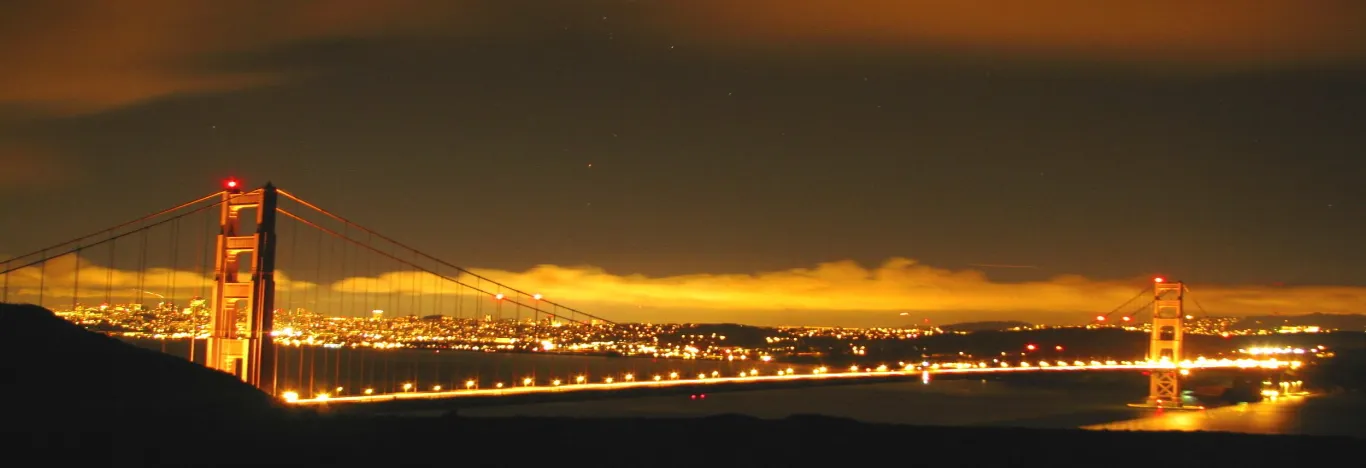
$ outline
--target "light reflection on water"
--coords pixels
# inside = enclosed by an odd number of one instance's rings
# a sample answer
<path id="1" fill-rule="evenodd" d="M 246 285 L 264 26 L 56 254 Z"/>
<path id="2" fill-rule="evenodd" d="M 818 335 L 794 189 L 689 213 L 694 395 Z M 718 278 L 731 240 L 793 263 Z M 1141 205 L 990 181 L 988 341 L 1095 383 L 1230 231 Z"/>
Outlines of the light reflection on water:
<path id="1" fill-rule="evenodd" d="M 1337 394 L 1311 397 L 1286 397 L 1259 403 L 1234 405 L 1199 411 L 1179 411 L 1151 412 L 1141 418 L 1088 426 L 1087 429 L 1110 430 L 1179 431 L 1206 431 L 1275 434 L 1333 435 L 1359 437 L 1366 437 L 1366 425 L 1357 418 L 1349 416 L 1366 410 L 1366 399 L 1359 395 Z"/>

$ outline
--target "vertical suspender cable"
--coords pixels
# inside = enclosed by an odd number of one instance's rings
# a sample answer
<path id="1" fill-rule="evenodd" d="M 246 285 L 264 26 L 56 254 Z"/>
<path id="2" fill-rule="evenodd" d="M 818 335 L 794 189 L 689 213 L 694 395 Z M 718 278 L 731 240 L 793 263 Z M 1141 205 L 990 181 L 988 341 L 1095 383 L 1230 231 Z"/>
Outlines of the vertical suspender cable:
<path id="1" fill-rule="evenodd" d="M 79 302 L 79 291 L 81 263 L 81 248 L 78 243 L 76 254 L 75 252 L 75 261 L 72 298 L 72 310 L 74 311 L 78 308 Z"/>

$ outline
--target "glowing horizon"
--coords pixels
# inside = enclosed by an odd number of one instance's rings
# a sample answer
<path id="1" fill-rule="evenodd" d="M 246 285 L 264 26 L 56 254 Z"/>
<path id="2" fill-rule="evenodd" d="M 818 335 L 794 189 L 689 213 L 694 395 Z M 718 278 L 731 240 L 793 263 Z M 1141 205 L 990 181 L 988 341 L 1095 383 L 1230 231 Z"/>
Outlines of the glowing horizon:
<path id="1" fill-rule="evenodd" d="M 1036 323 L 1081 323 L 1126 302 L 1154 281 L 1150 275 L 1126 280 L 1098 280 L 1076 275 L 1059 275 L 1043 281 L 997 282 L 978 269 L 948 270 L 894 257 L 871 269 L 852 261 L 826 262 L 813 267 L 745 274 L 694 274 L 656 277 L 636 274 L 618 275 L 597 267 L 542 265 L 520 272 L 491 269 L 470 269 L 473 273 L 526 292 L 522 295 L 467 274 L 459 275 L 460 282 L 482 289 L 482 293 L 426 272 L 396 271 L 317 282 L 294 277 L 287 271 L 277 271 L 277 308 L 296 303 L 326 309 L 348 300 L 356 310 L 387 309 L 382 303 L 403 297 L 395 313 L 449 313 L 453 308 L 484 313 L 499 307 L 493 295 L 503 293 L 509 303 L 536 304 L 534 295 L 615 321 L 694 322 L 703 317 L 738 323 L 770 323 L 782 316 L 832 324 L 875 320 L 899 323 L 931 316 L 955 321 L 1014 320 Z M 1195 284 L 1192 293 L 1210 314 L 1224 316 L 1325 313 L 1348 314 L 1366 312 L 1366 286 L 1283 286 Z M 212 287 L 212 278 L 193 272 L 151 267 L 143 274 L 104 267 L 81 259 L 79 298 L 134 297 L 140 289 L 151 295 L 186 297 Z M 76 258 L 67 255 L 8 275 L 10 299 L 36 298 L 41 285 L 45 302 L 72 299 L 77 288 Z M 357 315 L 348 309 L 334 312 L 328 315 Z"/>

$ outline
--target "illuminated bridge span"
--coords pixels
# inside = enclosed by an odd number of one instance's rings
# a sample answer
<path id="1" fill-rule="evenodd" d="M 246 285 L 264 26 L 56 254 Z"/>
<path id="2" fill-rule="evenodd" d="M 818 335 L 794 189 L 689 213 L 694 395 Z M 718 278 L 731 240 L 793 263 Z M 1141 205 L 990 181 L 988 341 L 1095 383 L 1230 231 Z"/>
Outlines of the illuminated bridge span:
<path id="1" fill-rule="evenodd" d="M 1180 406 L 1179 379 L 1191 369 L 1291 366 L 1277 361 L 1185 361 L 1182 356 L 1185 284 L 1158 279 L 1096 322 L 1129 322 L 1150 309 L 1153 333 L 1144 362 L 1085 361 L 936 365 L 830 371 L 824 368 L 789 369 L 777 362 L 726 362 L 708 367 L 694 358 L 689 365 L 624 371 L 599 368 L 549 369 L 499 353 L 475 364 L 431 359 L 441 349 L 549 354 L 589 351 L 669 357 L 666 350 L 655 349 L 654 334 L 564 305 L 556 300 L 570 291 L 527 291 L 429 255 L 269 184 L 248 191 L 233 179 L 220 191 L 146 216 L 0 263 L 0 302 L 31 302 L 89 328 L 129 339 L 158 340 L 163 350 L 233 375 L 266 392 L 295 403 L 383 401 L 697 385 L 830 380 L 915 375 L 1072 371 L 1142 370 L 1152 376 L 1147 406 Z M 394 356 L 411 349 L 427 349 L 420 355 Z M 187 343 L 187 349 L 169 349 L 167 342 Z"/>
<path id="2" fill-rule="evenodd" d="M 296 394 L 286 392 L 285 401 L 302 405 L 386 402 L 400 400 L 426 400 L 469 397 L 503 396 L 537 394 L 679 387 L 700 387 L 708 385 L 730 385 L 755 383 L 850 380 L 875 378 L 884 379 L 897 376 L 918 377 L 927 384 L 935 375 L 976 375 L 1035 372 L 1118 371 L 1175 372 L 1188 375 L 1192 369 L 1292 369 L 1300 367 L 1301 362 L 1272 359 L 1210 360 L 1200 359 L 1173 364 L 1168 362 L 1092 361 L 1020 363 L 1017 367 L 1006 363 L 994 366 L 983 363 L 959 363 L 947 365 L 919 366 L 911 365 L 901 369 L 892 369 L 884 366 L 874 369 L 861 369 L 856 366 L 841 372 L 833 372 L 822 366 L 807 373 L 798 373 L 791 369 L 781 370 L 772 375 L 713 376 L 705 374 L 683 376 L 677 373 L 639 377 L 632 374 L 604 378 L 600 381 L 589 381 L 588 376 L 579 376 L 571 380 L 555 380 L 540 382 L 530 378 L 507 385 L 499 383 L 493 388 L 479 388 L 476 381 L 468 381 L 463 389 L 335 397 L 325 393 L 311 398 L 301 398 Z"/>

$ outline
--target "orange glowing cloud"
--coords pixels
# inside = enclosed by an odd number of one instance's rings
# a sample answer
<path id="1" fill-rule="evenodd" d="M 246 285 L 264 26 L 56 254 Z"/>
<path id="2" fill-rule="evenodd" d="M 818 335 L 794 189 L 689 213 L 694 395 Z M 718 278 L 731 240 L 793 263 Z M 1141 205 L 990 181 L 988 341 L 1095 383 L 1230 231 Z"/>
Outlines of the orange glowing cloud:
<path id="1" fill-rule="evenodd" d="M 4 288 L 10 301 L 37 302 L 40 296 L 46 301 L 69 301 L 74 298 L 83 301 L 102 299 L 108 296 L 122 300 L 139 296 L 152 300 L 162 297 L 178 299 L 182 302 L 202 291 L 211 291 L 213 283 L 212 270 L 206 275 L 197 272 L 158 267 L 151 267 L 141 273 L 102 266 L 88 258 L 77 259 L 75 255 L 63 255 L 36 265 L 19 268 L 5 275 L 0 275 L 0 287 Z M 316 288 L 316 284 L 292 279 L 287 273 L 281 272 L 276 275 L 277 291 L 301 291 Z M 9 266 L 0 262 L 0 271 L 10 270 Z M 9 256 L 0 256 L 7 260 Z"/>
<path id="2" fill-rule="evenodd" d="M 698 41 L 719 40 L 729 44 L 754 44 L 802 50 L 811 46 L 874 46 L 932 53 L 947 52 L 1044 56 L 1065 59 L 1094 59 L 1119 62 L 1172 62 L 1201 65 L 1244 65 L 1355 60 L 1366 57 L 1366 3 L 1355 0 L 1195 0 L 989 0 L 967 1 L 919 0 L 693 0 L 679 3 L 660 23 Z"/>
<path id="3" fill-rule="evenodd" d="M 687 321 L 726 316 L 735 321 L 764 320 L 781 311 L 798 311 L 832 324 L 847 318 L 863 321 L 859 314 L 889 317 L 901 312 L 974 320 L 983 317 L 1070 322 L 1085 321 L 1099 313 L 1106 313 L 1129 300 L 1146 285 L 1147 279 L 1101 281 L 1075 276 L 1060 276 L 1044 281 L 1016 283 L 994 282 L 981 271 L 940 269 L 903 258 L 894 258 L 875 268 L 866 268 L 850 261 L 828 263 L 808 268 L 743 275 L 700 274 L 666 277 L 615 275 L 594 267 L 540 266 L 524 272 L 474 269 L 472 273 L 614 320 Z M 1366 287 L 1278 287 L 1195 285 L 1196 295 L 1210 314 L 1239 315 L 1282 313 L 1366 313 Z M 477 295 L 472 291 L 426 273 L 393 272 L 373 277 L 350 278 L 330 285 L 333 291 L 376 294 L 405 293 L 420 295 Z M 467 285 L 477 285 L 488 294 L 505 290 L 463 274 L 458 279 Z M 668 316 L 652 316 L 640 310 L 669 310 Z M 525 297 L 508 291 L 507 298 L 530 304 Z"/>
<path id="4" fill-rule="evenodd" d="M 332 315 L 363 313 L 378 307 L 400 315 L 456 314 L 456 307 L 489 315 L 495 308 L 494 293 L 505 293 L 504 319 L 516 311 L 513 301 L 541 308 L 530 293 L 610 320 L 667 322 L 728 321 L 745 323 L 803 325 L 789 320 L 812 320 L 821 325 L 880 322 L 903 325 L 921 317 L 936 317 L 936 321 L 1007 319 L 1052 323 L 1081 323 L 1123 304 L 1148 285 L 1148 277 L 1129 280 L 1093 280 L 1077 276 L 1059 276 L 1043 281 L 1010 283 L 993 281 L 984 273 L 973 270 L 946 270 L 895 257 L 872 269 L 847 260 L 813 267 L 744 275 L 697 274 L 667 277 L 617 275 L 592 267 L 540 266 L 523 272 L 471 269 L 485 280 L 461 274 L 458 281 L 484 290 L 479 292 L 429 273 L 402 271 L 344 279 L 319 287 L 279 271 L 278 307 L 337 307 L 343 295 L 351 297 L 347 311 L 317 310 Z M 1283 287 L 1192 284 L 1191 295 L 1209 315 L 1239 315 L 1325 313 L 1366 313 L 1366 287 L 1326 286 Z M 30 267 L 10 275 L 10 295 L 37 295 L 41 274 L 46 274 L 44 295 L 50 298 L 70 298 L 75 284 L 75 261 L 70 256 L 50 262 L 46 268 Z M 142 284 L 144 290 L 185 298 L 210 280 L 192 272 L 152 269 L 141 276 L 131 272 L 112 271 L 113 287 L 131 290 Z M 83 299 L 103 297 L 109 269 L 87 264 L 80 272 Z M 520 289 L 524 295 L 489 282 L 487 278 Z M 1145 298 L 1130 304 L 1142 307 Z"/>
<path id="5" fill-rule="evenodd" d="M 994 282 L 981 272 L 972 270 L 953 271 L 925 265 L 909 259 L 893 258 L 875 268 L 865 268 L 852 261 L 825 263 L 816 267 L 745 275 L 693 275 L 653 278 L 637 275 L 617 276 L 598 269 L 542 266 L 523 273 L 484 271 L 480 274 L 575 304 L 593 304 L 610 318 L 609 310 L 629 313 L 636 305 L 665 306 L 671 309 L 718 310 L 739 312 L 805 311 L 837 321 L 840 315 L 908 311 L 917 314 L 960 317 L 971 321 L 983 316 L 1070 322 L 1085 321 L 1099 313 L 1108 312 L 1131 298 L 1146 284 L 1146 279 L 1102 281 L 1075 276 L 1060 276 L 1044 281 L 1014 283 Z M 1195 295 L 1210 314 L 1243 315 L 1280 313 L 1366 313 L 1366 287 L 1280 287 L 1193 285 Z M 658 320 L 689 320 L 686 316 Z"/>

